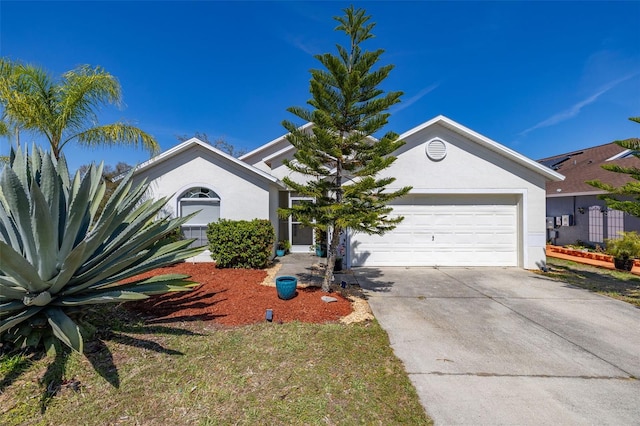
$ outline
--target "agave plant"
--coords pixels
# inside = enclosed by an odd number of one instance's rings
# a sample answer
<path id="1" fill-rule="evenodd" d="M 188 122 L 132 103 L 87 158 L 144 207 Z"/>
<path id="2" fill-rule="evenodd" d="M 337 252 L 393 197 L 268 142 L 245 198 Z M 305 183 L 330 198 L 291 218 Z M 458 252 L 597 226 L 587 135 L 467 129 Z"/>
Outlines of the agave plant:
<path id="1" fill-rule="evenodd" d="M 0 177 L 0 341 L 10 341 L 21 346 L 34 346 L 43 341 L 48 350 L 58 347 L 59 341 L 79 352 L 83 352 L 83 334 L 92 327 L 84 321 L 84 314 L 95 304 L 135 301 L 166 292 L 189 290 L 197 284 L 187 280 L 187 275 L 171 274 L 142 279 L 125 280 L 158 267 L 166 266 L 198 254 L 203 248 L 188 248 L 193 240 L 174 241 L 166 237 L 189 218 L 157 218 L 166 200 L 143 200 L 147 187 L 145 183 L 133 186 L 130 172 L 121 182 L 98 216 L 98 207 L 105 193 L 105 185 L 102 179 L 102 166 L 91 166 L 83 177 L 77 172 L 71 180 L 64 155 L 57 160 L 52 154 L 34 147 L 30 154 L 19 149 L 11 152 L 10 162 L 4 168 Z"/>

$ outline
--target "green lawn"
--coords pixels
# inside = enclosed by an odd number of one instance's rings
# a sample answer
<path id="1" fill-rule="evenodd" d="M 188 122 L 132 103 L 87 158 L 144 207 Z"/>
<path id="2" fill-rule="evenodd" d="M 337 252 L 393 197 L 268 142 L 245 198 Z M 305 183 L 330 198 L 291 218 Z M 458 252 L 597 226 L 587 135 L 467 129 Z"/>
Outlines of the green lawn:
<path id="1" fill-rule="evenodd" d="M 640 277 L 630 273 L 616 270 L 611 270 L 560 259 L 548 257 L 547 264 L 552 269 L 544 275 L 614 298 L 627 302 L 640 307 Z"/>
<path id="2" fill-rule="evenodd" d="M 216 328 L 210 323 L 172 323 L 152 327 L 133 319 L 122 309 L 116 309 L 116 315 L 103 310 L 97 320 L 113 325 L 113 333 L 104 326 L 98 334 L 99 340 L 89 345 L 90 353 L 86 356 L 74 353 L 52 359 L 47 357 L 3 356 L 0 360 L 0 423 L 4 425 L 32 424 L 71 425 L 117 424 L 132 425 L 303 424 L 307 425 L 346 424 L 431 424 L 400 362 L 393 354 L 386 334 L 376 322 L 348 326 L 336 324 L 268 323 L 229 329 Z"/>

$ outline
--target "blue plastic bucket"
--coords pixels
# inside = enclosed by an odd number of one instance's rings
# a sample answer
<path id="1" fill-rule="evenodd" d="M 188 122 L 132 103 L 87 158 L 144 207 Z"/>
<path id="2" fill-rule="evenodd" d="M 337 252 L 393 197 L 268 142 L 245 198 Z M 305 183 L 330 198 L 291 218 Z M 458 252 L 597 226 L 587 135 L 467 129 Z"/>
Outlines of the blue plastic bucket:
<path id="1" fill-rule="evenodd" d="M 297 278 L 292 276 L 282 276 L 276 278 L 276 287 L 278 296 L 280 299 L 287 300 L 292 298 L 295 296 L 297 284 Z"/>

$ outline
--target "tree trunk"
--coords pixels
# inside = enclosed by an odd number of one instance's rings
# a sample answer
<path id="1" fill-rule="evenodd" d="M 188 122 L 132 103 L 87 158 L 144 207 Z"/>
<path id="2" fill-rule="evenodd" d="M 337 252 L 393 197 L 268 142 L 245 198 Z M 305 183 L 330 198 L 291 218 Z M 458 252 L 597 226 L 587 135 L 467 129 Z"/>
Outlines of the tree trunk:
<path id="1" fill-rule="evenodd" d="M 324 278 L 322 286 L 322 291 L 329 292 L 330 290 L 330 286 L 333 280 L 333 272 L 335 264 L 337 252 L 337 248 L 339 244 L 340 240 L 340 234 L 341 230 L 335 225 L 332 229 L 330 243 L 327 248 L 327 264 Z"/>
<path id="2" fill-rule="evenodd" d="M 322 286 L 322 290 L 326 292 L 330 292 L 330 286 L 333 280 L 333 274 L 337 252 L 337 248 L 339 244 L 341 228 L 335 225 L 335 219 L 331 231 L 331 235 L 330 244 L 327 245 L 327 264 L 324 278 Z M 335 185 L 334 189 L 337 203 L 342 203 L 343 194 L 342 183 L 342 161 L 337 158 L 335 166 L 336 166 L 335 177 Z M 341 139 L 344 140 L 344 133 L 341 131 Z"/>

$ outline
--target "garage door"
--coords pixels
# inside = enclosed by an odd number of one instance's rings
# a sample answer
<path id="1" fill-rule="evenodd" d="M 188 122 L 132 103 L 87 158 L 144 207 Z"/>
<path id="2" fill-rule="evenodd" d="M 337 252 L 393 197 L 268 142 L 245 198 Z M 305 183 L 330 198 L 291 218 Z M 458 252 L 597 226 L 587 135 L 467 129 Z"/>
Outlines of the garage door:
<path id="1" fill-rule="evenodd" d="M 363 234 L 355 234 L 350 242 L 353 252 L 352 265 L 357 266 L 518 266 L 518 210 L 515 196 L 501 196 L 441 196 L 437 197 L 415 196 L 405 200 L 404 204 L 394 205 L 394 214 L 404 215 L 405 219 L 395 230 L 382 236 L 371 236 Z"/>

